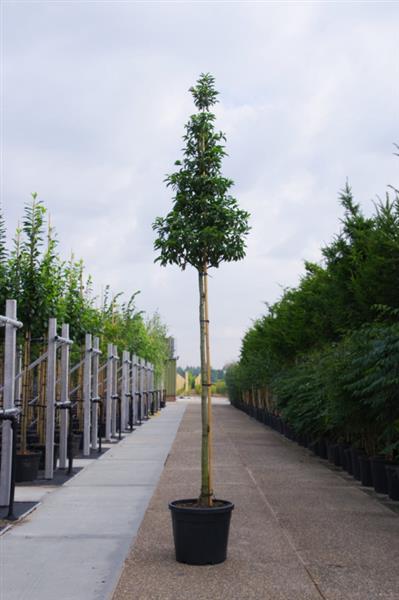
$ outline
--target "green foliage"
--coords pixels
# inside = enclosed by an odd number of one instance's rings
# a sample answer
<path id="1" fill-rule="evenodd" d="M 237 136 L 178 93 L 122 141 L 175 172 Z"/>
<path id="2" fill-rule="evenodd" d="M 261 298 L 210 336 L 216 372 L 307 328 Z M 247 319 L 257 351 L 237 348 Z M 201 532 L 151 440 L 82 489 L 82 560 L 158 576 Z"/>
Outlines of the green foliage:
<path id="1" fill-rule="evenodd" d="M 162 265 L 175 264 L 184 270 L 188 263 L 200 271 L 207 267 L 218 267 L 222 261 L 237 261 L 245 256 L 245 238 L 249 231 L 248 220 L 250 214 L 238 208 L 238 202 L 228 193 L 234 182 L 221 175 L 222 158 L 226 155 L 224 145 L 225 137 L 222 132 L 216 132 L 214 128 L 215 115 L 208 110 L 215 104 L 218 92 L 214 89 L 214 78 L 208 74 L 202 74 L 195 87 L 190 89 L 199 112 L 191 116 L 186 126 L 186 133 L 183 138 L 185 144 L 182 161 L 178 160 L 175 164 L 180 169 L 166 178 L 167 185 L 174 191 L 173 208 L 165 218 L 158 217 L 152 225 L 158 236 L 153 246 L 160 253 L 156 259 Z"/>
<path id="2" fill-rule="evenodd" d="M 305 273 L 296 288 L 286 289 L 279 301 L 267 306 L 267 311 L 244 335 L 239 363 L 229 367 L 226 378 L 230 399 L 235 403 L 241 401 L 243 391 L 268 385 L 277 397 L 277 409 L 298 432 L 352 442 L 363 447 L 370 453 L 381 451 L 399 456 L 399 297 L 397 292 L 399 285 L 399 197 L 397 192 L 376 203 L 373 216 L 365 217 L 354 200 L 350 187 L 347 183 L 339 198 L 344 211 L 341 232 L 323 250 L 323 264 L 305 263 Z"/>
<path id="3" fill-rule="evenodd" d="M 49 317 L 56 317 L 59 323 L 64 322 L 70 324 L 70 336 L 75 342 L 72 348 L 72 360 L 77 359 L 86 331 L 100 337 L 101 347 L 105 352 L 107 343 L 115 343 L 120 350 L 127 350 L 138 355 L 154 364 L 157 377 L 161 375 L 167 355 L 167 331 L 158 314 L 145 320 L 142 312 L 137 310 L 135 303 L 138 292 L 134 293 L 127 302 L 120 302 L 121 293 L 111 297 L 109 288 L 106 288 L 102 304 L 99 308 L 92 294 L 91 277 L 85 278 L 83 261 L 77 259 L 72 255 L 69 261 L 62 261 L 57 252 L 57 240 L 53 229 L 48 222 L 46 235 L 46 209 L 41 201 L 37 200 L 37 194 L 32 194 L 32 201 L 25 206 L 22 227 L 17 229 L 12 250 L 8 252 L 6 246 L 4 221 L 0 212 L 0 312 L 4 313 L 6 298 L 16 299 L 18 304 L 18 317 L 23 323 L 23 330 L 18 334 L 35 339 L 44 337 L 47 331 Z"/>

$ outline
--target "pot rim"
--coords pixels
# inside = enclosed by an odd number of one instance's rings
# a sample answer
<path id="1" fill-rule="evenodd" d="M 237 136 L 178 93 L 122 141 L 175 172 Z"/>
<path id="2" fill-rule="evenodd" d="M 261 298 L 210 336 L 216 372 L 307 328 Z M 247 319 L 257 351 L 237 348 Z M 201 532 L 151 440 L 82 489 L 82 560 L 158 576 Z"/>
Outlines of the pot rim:
<path id="1" fill-rule="evenodd" d="M 168 506 L 171 511 L 176 513 L 195 514 L 211 514 L 228 512 L 234 509 L 234 504 L 227 500 L 218 499 L 214 498 L 218 502 L 222 502 L 223 506 L 202 507 L 200 506 L 194 507 L 176 506 L 180 503 L 195 502 L 199 499 L 197 498 L 191 498 L 187 499 L 180 499 L 169 502 Z"/>

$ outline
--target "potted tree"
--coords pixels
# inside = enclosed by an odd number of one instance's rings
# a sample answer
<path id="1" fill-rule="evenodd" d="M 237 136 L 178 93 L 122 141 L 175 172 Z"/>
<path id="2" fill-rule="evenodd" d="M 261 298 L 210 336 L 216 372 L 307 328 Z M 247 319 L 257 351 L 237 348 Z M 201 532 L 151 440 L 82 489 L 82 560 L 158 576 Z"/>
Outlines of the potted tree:
<path id="1" fill-rule="evenodd" d="M 158 235 L 153 246 L 159 253 L 156 259 L 161 265 L 174 264 L 184 270 L 189 264 L 198 271 L 201 372 L 201 408 L 202 430 L 201 459 L 201 487 L 199 497 L 194 499 L 177 500 L 170 503 L 177 561 L 192 564 L 213 564 L 223 562 L 226 558 L 228 534 L 231 512 L 234 507 L 232 503 L 214 498 L 212 479 L 212 430 L 208 292 L 208 272 L 210 268 L 216 268 L 224 261 L 238 261 L 245 257 L 245 239 L 249 231 L 249 214 L 239 208 L 237 201 L 228 193 L 234 182 L 221 174 L 222 159 L 226 155 L 224 147 L 225 135 L 214 128 L 215 115 L 209 110 L 217 101 L 218 93 L 214 86 L 214 78 L 209 74 L 201 74 L 195 86 L 190 89 L 197 111 L 189 120 L 185 128 L 183 158 L 175 162 L 177 170 L 166 178 L 167 185 L 174 191 L 173 207 L 166 217 L 158 217 L 152 227 Z"/>

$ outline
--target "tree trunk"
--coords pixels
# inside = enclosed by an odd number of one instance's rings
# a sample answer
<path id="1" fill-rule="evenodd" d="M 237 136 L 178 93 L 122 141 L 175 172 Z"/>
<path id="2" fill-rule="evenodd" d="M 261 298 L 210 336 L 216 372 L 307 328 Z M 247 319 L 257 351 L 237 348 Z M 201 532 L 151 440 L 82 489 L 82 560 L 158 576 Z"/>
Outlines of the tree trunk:
<path id="1" fill-rule="evenodd" d="M 210 471 L 209 456 L 209 432 L 208 409 L 208 368 L 207 357 L 206 324 L 206 285 L 205 281 L 206 273 L 206 269 L 199 272 L 199 295 L 200 299 L 199 306 L 200 328 L 201 371 L 201 407 L 202 429 L 201 462 L 201 494 L 199 500 L 200 505 L 205 506 L 210 506 L 212 502 L 210 485 L 209 484 Z"/>
<path id="2" fill-rule="evenodd" d="M 208 475 L 209 497 L 209 501 L 208 505 L 212 506 L 213 490 L 213 474 L 212 451 L 212 435 L 213 431 L 212 424 L 211 384 L 211 368 L 210 345 L 210 337 L 209 332 L 210 326 L 208 304 L 208 281 L 207 270 L 206 268 L 204 279 L 205 303 L 205 326 L 206 348 L 207 374 L 207 402 L 208 404 L 207 408 L 208 412 Z"/>

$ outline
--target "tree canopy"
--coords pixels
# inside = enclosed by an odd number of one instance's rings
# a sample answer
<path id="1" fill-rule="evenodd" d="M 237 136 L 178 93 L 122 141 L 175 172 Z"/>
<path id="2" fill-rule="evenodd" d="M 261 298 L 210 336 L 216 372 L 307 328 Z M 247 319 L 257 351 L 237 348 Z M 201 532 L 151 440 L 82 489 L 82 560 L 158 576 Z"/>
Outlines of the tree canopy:
<path id="1" fill-rule="evenodd" d="M 214 86 L 214 78 L 209 74 L 202 74 L 196 85 L 189 89 L 199 112 L 192 115 L 185 128 L 183 158 L 174 163 L 179 169 L 166 177 L 167 186 L 171 187 L 174 193 L 173 208 L 166 217 L 159 217 L 154 221 L 153 227 L 158 236 L 154 244 L 155 250 L 160 252 L 156 260 L 162 265 L 175 264 L 184 270 L 188 264 L 201 271 L 205 267 L 218 267 L 222 261 L 237 261 L 245 256 L 245 238 L 249 231 L 248 221 L 249 214 L 238 207 L 237 200 L 230 195 L 229 191 L 233 184 L 232 180 L 221 175 L 222 159 L 226 155 L 224 143 L 226 139 L 224 133 L 215 131 L 214 125 L 215 115 L 209 110 L 217 101 L 218 94 Z"/>

